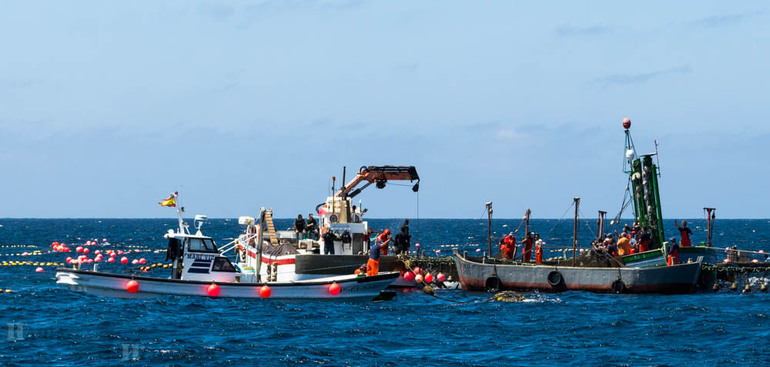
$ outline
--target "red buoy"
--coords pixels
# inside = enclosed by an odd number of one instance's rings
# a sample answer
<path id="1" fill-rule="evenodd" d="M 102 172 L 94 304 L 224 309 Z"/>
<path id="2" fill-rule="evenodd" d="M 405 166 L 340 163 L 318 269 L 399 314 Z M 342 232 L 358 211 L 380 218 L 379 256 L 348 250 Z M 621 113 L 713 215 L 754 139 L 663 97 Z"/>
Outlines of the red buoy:
<path id="1" fill-rule="evenodd" d="M 415 277 L 415 282 L 420 283 L 423 281 L 423 276 L 419 274 L 418 273 Z"/>
<path id="2" fill-rule="evenodd" d="M 413 268 L 414 275 L 415 274 L 419 274 L 421 273 L 421 269 L 418 267 L 417 267 Z"/>
<path id="3" fill-rule="evenodd" d="M 438 273 L 437 277 L 435 278 L 440 282 L 444 282 L 446 279 L 446 277 L 444 273 Z"/>
<path id="4" fill-rule="evenodd" d="M 409 271 L 405 273 L 404 272 L 403 279 L 407 281 L 411 281 L 415 279 L 415 275 L 413 272 Z"/>
<path id="5" fill-rule="evenodd" d="M 130 280 L 126 285 L 126 290 L 130 293 L 136 293 L 139 289 L 139 284 L 138 282 L 134 280 Z"/>
<path id="6" fill-rule="evenodd" d="M 339 294 L 341 290 L 340 285 L 335 282 L 331 284 L 328 289 L 330 294 L 335 295 L 335 296 Z"/>
<path id="7" fill-rule="evenodd" d="M 260 286 L 259 293 L 261 298 L 269 298 L 271 295 L 271 289 L 269 286 L 265 285 L 261 287 Z"/>
<path id="8" fill-rule="evenodd" d="M 626 117 L 627 118 L 624 118 L 622 122 L 623 126 L 626 130 L 630 129 L 631 125 L 631 121 L 630 118 Z"/>
<path id="9" fill-rule="evenodd" d="M 425 282 L 430 283 L 433 281 L 433 277 L 431 273 L 427 273 L 424 277 Z"/>
<path id="10" fill-rule="evenodd" d="M 115 258 L 114 257 L 110 257 L 108 260 L 109 263 L 113 263 L 115 262 Z"/>
<path id="11" fill-rule="evenodd" d="M 213 297 L 217 297 L 220 293 L 220 287 L 215 283 L 213 283 L 207 287 L 207 292 L 209 296 Z"/>
<path id="12" fill-rule="evenodd" d="M 77 248 L 76 246 L 76 252 L 81 253 L 83 252 L 83 248 L 82 246 L 78 246 Z"/>
<path id="13" fill-rule="evenodd" d="M 129 261 L 127 257 L 122 257 L 120 261 L 122 265 L 123 264 L 128 264 Z"/>

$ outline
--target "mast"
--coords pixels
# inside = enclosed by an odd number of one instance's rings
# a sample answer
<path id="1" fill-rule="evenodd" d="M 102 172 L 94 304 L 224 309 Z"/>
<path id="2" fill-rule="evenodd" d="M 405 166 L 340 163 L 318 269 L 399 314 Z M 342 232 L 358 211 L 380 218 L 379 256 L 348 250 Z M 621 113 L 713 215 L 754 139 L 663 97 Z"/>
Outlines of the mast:
<path id="1" fill-rule="evenodd" d="M 580 198 L 576 197 L 575 199 L 574 197 L 575 208 L 575 212 L 573 230 L 573 266 L 575 266 L 576 262 L 577 237 L 578 231 L 578 214 Z"/>
<path id="2" fill-rule="evenodd" d="M 262 252 L 263 232 L 263 228 L 265 228 L 265 209 L 264 207 L 260 209 L 259 223 L 257 227 L 257 230 L 255 242 L 257 255 L 256 256 L 256 262 L 255 273 L 257 277 L 257 282 L 261 282 L 261 276 Z"/>
<path id="3" fill-rule="evenodd" d="M 487 253 L 490 258 L 492 256 L 491 237 L 491 217 L 493 212 L 492 207 L 492 202 L 487 202 L 486 205 L 488 217 L 488 237 L 487 235 L 488 251 Z"/>
<path id="4" fill-rule="evenodd" d="M 530 220 L 531 210 L 528 208 L 526 212 L 525 219 L 525 236 L 524 234 L 525 238 L 529 233 Z"/>
<path id="5" fill-rule="evenodd" d="M 708 247 L 712 247 L 712 242 L 713 226 L 715 218 L 715 214 L 716 208 L 714 208 L 704 207 L 704 209 L 707 213 L 707 245 Z"/>
<path id="6" fill-rule="evenodd" d="M 652 156 L 657 156 L 657 151 L 654 153 L 637 156 L 630 133 L 631 121 L 627 118 L 623 120 L 626 138 L 626 150 L 625 155 L 628 166 L 624 165 L 624 173 L 629 174 L 632 188 L 632 200 L 636 222 L 646 231 L 650 233 L 652 239 L 650 248 L 658 248 L 662 246 L 665 236 L 664 232 L 658 180 L 659 174 L 657 165 L 653 163 Z"/>
<path id="7" fill-rule="evenodd" d="M 598 236 L 597 241 L 601 238 L 604 232 L 603 231 L 605 215 L 608 213 L 605 211 L 600 211 L 602 210 L 598 211 L 599 215 L 598 224 Z"/>

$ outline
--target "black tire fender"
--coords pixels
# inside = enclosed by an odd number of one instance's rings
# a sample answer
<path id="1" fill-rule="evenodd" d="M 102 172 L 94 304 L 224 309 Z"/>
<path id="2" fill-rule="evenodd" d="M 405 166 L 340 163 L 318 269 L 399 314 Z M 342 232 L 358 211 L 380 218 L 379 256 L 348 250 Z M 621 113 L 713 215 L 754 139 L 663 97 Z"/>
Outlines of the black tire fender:
<path id="1" fill-rule="evenodd" d="M 624 282 L 620 279 L 618 279 L 611 284 L 612 292 L 617 294 L 626 292 L 626 286 Z"/>
<path id="2" fill-rule="evenodd" d="M 493 276 L 488 277 L 485 282 L 485 287 L 486 291 L 491 292 L 495 292 L 499 291 L 502 284 L 500 278 L 495 275 L 491 275 Z"/>
<path id="3" fill-rule="evenodd" d="M 555 271 L 552 271 L 548 274 L 547 279 L 548 283 L 553 287 L 560 286 L 563 282 L 563 277 L 559 271 L 553 270 Z"/>

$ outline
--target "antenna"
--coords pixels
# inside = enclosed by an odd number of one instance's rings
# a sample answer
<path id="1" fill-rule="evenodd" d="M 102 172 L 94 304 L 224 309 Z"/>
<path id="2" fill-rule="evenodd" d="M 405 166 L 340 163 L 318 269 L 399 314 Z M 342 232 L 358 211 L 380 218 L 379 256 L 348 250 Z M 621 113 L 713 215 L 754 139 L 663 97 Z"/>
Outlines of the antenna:
<path id="1" fill-rule="evenodd" d="M 657 140 L 654 140 L 655 149 L 655 153 L 657 168 L 657 173 L 658 177 L 661 177 L 661 173 L 659 159 L 658 148 L 658 144 Z"/>

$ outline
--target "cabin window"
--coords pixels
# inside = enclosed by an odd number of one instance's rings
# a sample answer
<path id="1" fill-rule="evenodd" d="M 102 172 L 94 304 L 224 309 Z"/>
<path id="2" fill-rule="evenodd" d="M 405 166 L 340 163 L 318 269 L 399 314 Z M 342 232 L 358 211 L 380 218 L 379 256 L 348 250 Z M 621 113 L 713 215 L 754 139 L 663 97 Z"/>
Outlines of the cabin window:
<path id="1" fill-rule="evenodd" d="M 224 257 L 219 257 L 214 260 L 214 263 L 212 269 L 213 271 L 228 272 L 234 272 L 236 271 L 234 267 L 228 259 Z"/>
<path id="2" fill-rule="evenodd" d="M 209 239 L 193 238 L 188 238 L 188 251 L 205 252 L 211 252 L 215 253 L 218 252 L 213 240 Z"/>

